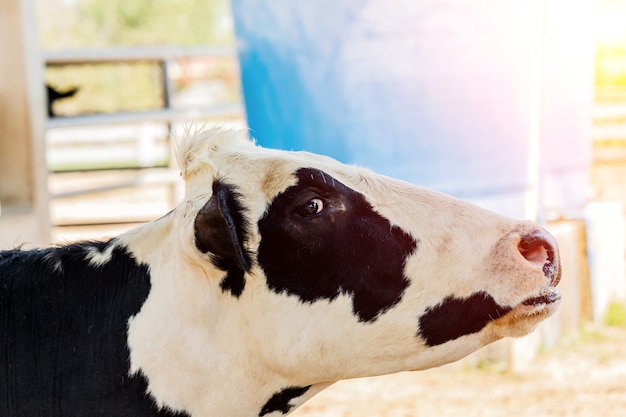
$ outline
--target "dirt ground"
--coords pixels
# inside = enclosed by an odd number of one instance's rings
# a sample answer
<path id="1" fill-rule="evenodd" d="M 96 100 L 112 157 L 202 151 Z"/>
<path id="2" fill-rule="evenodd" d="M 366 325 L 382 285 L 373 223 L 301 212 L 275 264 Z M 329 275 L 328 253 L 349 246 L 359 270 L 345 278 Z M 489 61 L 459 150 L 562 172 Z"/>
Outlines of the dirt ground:
<path id="1" fill-rule="evenodd" d="M 477 367 L 452 366 L 417 372 L 339 382 L 316 396 L 293 413 L 294 417 L 411 417 L 433 416 L 442 417 L 531 417 L 609 417 L 626 415 L 626 329 L 611 327 L 590 327 L 572 339 L 565 338 L 554 348 L 540 353 L 539 357 L 524 369 L 514 373 L 495 363 Z"/>

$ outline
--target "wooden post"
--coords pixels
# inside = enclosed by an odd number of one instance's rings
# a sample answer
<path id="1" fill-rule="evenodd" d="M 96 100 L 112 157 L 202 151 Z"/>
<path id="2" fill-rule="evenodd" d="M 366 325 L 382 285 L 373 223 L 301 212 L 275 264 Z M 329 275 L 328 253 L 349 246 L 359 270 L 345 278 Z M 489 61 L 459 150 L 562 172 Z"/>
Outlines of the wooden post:
<path id="1" fill-rule="evenodd" d="M 33 0 L 0 0 L 0 249 L 19 245 L 34 246 L 48 242 L 50 229 L 48 212 L 47 173 L 45 158 L 44 131 L 46 100 L 43 73 L 43 65 L 37 39 L 34 5 Z"/>

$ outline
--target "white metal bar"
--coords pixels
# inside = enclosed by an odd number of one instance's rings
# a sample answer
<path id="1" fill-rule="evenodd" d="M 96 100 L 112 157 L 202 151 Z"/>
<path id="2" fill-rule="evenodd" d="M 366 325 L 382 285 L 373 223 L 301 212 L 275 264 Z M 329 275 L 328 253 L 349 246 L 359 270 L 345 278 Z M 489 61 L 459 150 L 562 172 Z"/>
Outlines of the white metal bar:
<path id="1" fill-rule="evenodd" d="M 236 57 L 236 52 L 233 47 L 219 46 L 169 46 L 165 47 L 151 47 L 133 48 L 127 47 L 80 49 L 63 50 L 53 51 L 43 51 L 43 57 L 46 65 L 65 65 L 78 64 L 101 63 L 135 62 L 140 61 L 153 61 L 158 62 L 191 57 Z"/>
<path id="2" fill-rule="evenodd" d="M 167 122 L 172 122 L 182 120 L 203 120 L 209 118 L 225 118 L 243 115 L 243 108 L 241 104 L 230 104 L 207 108 L 179 109 L 168 109 L 134 112 L 86 115 L 67 117 L 56 117 L 48 119 L 47 124 L 48 129 L 54 128 L 78 126 L 119 124 L 140 122 L 144 121 Z"/>
<path id="3" fill-rule="evenodd" d="M 180 183 L 180 179 L 177 171 L 168 168 L 164 168 L 151 172 L 150 175 L 141 175 L 129 180 L 123 181 L 117 183 L 99 186 L 89 187 L 54 193 L 50 195 L 52 199 L 56 199 L 80 196 L 83 195 L 117 190 L 125 188 L 132 188 L 140 186 L 173 185 Z"/>

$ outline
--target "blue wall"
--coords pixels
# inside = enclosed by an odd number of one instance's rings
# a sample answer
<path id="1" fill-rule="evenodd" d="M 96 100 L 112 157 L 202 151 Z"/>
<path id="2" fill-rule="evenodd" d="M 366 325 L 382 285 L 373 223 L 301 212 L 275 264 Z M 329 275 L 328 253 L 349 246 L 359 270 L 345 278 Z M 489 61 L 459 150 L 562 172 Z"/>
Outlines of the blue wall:
<path id="1" fill-rule="evenodd" d="M 574 6 L 564 0 L 548 3 L 511 0 L 493 1 L 387 0 L 232 0 L 248 122 L 253 136 L 264 146 L 311 151 L 367 166 L 379 172 L 463 197 L 516 217 L 537 217 L 532 205 L 543 204 L 543 185 L 535 182 L 563 169 L 555 159 L 564 159 L 564 154 L 548 160 L 543 153 L 567 145 L 567 167 L 578 181 L 587 173 L 588 121 L 567 129 L 573 119 L 588 116 L 592 86 L 592 63 L 580 66 L 580 60 L 590 58 L 592 48 L 584 36 L 591 35 L 591 25 L 584 23 L 590 2 L 583 1 Z M 547 22 L 563 20 L 558 2 L 568 12 L 565 38 L 546 29 Z M 568 46 L 561 62 L 551 62 L 548 47 L 558 51 L 573 41 L 580 47 L 577 52 Z M 560 197 L 556 205 L 580 205 L 583 197 L 569 191 L 565 203 Z M 569 80 L 562 80 L 562 71 L 567 70 Z"/>

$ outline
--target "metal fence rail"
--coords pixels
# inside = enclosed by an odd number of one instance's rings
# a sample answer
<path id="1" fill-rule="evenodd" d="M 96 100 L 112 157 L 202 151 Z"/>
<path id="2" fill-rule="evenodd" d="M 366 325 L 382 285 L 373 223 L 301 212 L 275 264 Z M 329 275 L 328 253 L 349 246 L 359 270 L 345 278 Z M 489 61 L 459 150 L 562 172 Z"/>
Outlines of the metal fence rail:
<path id="1" fill-rule="evenodd" d="M 46 65 L 65 65 L 78 64 L 132 62 L 142 61 L 165 62 L 183 58 L 202 57 L 236 57 L 235 49 L 231 47 L 215 46 L 164 46 L 162 47 L 126 47 L 104 48 L 78 49 L 51 51 L 43 51 L 43 57 Z"/>
<path id="2" fill-rule="evenodd" d="M 48 51 L 43 52 L 44 64 L 48 67 L 75 65 L 100 65 L 150 62 L 160 66 L 162 70 L 160 80 L 163 93 L 163 108 L 145 111 L 141 111 L 95 114 L 48 118 L 46 124 L 50 136 L 56 139 L 49 144 L 54 146 L 62 132 L 68 129 L 94 127 L 109 129 L 115 125 L 125 125 L 147 123 L 160 123 L 167 126 L 168 131 L 174 123 L 202 121 L 207 119 L 226 120 L 243 120 L 244 112 L 242 103 L 232 103 L 212 105 L 192 106 L 185 108 L 174 108 L 170 105 L 174 89 L 171 68 L 177 61 L 194 58 L 231 58 L 236 61 L 236 53 L 234 48 L 221 46 L 169 46 L 161 47 L 78 49 L 70 50 Z M 54 190 L 50 196 L 54 204 L 61 204 L 60 200 L 85 195 L 138 187 L 171 187 L 170 196 L 176 196 L 181 192 L 173 189 L 180 186 L 180 180 L 175 170 L 164 168 L 154 168 L 144 172 L 140 167 L 134 178 L 126 178 L 104 185 L 86 181 L 81 185 L 73 184 L 64 190 Z M 66 220 L 62 225 L 69 225 Z M 108 223 L 102 219 L 101 224 Z"/>
<path id="3" fill-rule="evenodd" d="M 47 128 L 128 123 L 147 121 L 173 122 L 183 120 L 193 120 L 211 118 L 222 118 L 239 117 L 243 115 L 243 107 L 240 103 L 236 104 L 229 104 L 207 107 L 199 107 L 184 109 L 175 109 L 170 106 L 172 94 L 174 90 L 170 70 L 171 65 L 177 60 L 189 58 L 229 58 L 236 59 L 236 53 L 233 47 L 211 46 L 170 46 L 166 47 L 118 48 L 83 49 L 48 51 L 43 53 L 44 62 L 47 67 L 56 66 L 125 63 L 153 62 L 161 66 L 162 70 L 161 80 L 164 100 L 164 108 L 150 111 L 87 115 L 47 118 Z"/>
<path id="4" fill-rule="evenodd" d="M 48 129 L 67 127 L 135 123 L 145 121 L 171 123 L 181 121 L 188 121 L 201 120 L 209 118 L 222 119 L 226 119 L 243 115 L 243 106 L 240 104 L 225 104 L 217 106 L 182 109 L 167 108 L 156 110 L 102 114 L 85 115 L 66 117 L 57 117 L 49 118 L 46 125 Z"/>

